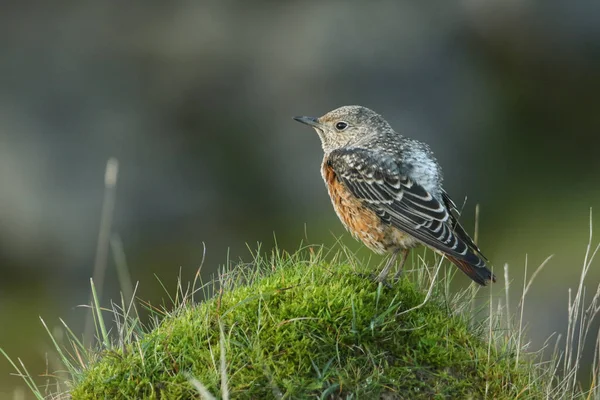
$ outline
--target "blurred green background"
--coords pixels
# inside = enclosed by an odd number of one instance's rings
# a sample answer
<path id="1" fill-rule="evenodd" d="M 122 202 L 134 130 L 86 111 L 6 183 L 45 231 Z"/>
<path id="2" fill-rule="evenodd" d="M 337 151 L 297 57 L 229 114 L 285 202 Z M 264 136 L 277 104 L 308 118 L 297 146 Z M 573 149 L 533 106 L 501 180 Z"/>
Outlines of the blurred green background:
<path id="1" fill-rule="evenodd" d="M 311 243 L 333 243 L 336 234 L 357 248 L 332 211 L 319 171 L 322 154 L 317 134 L 290 119 L 295 115 L 319 115 L 344 104 L 361 104 L 382 113 L 397 131 L 429 143 L 445 170 L 445 187 L 459 203 L 468 196 L 463 219 L 472 233 L 474 206 L 481 203 L 480 245 L 497 269 L 508 263 L 514 283 L 515 307 L 527 254 L 530 272 L 550 254 L 556 255 L 533 286 L 525 313 L 533 348 L 539 348 L 552 331 L 565 332 L 568 288 L 576 285 L 587 245 L 590 208 L 600 206 L 600 1 L 395 1 L 368 2 L 263 1 L 145 2 L 141 5 L 101 2 L 21 2 L 3 6 L 0 20 L 0 344 L 11 356 L 20 357 L 33 375 L 43 374 L 50 342 L 37 317 L 41 316 L 54 328 L 61 316 L 77 332 L 83 332 L 86 310 L 75 306 L 87 303 L 102 209 L 104 168 L 109 157 L 117 157 L 120 167 L 113 231 L 120 235 L 133 281 L 140 281 L 139 297 L 157 302 L 165 296 L 153 274 L 157 274 L 172 291 L 180 268 L 184 279 L 192 278 L 203 257 L 203 241 L 207 249 L 203 270 L 206 278 L 229 259 L 250 259 L 245 243 L 264 242 L 264 251 L 274 246 L 273 232 L 281 248 L 292 251 L 307 236 Z M 0 398 L 21 397 L 23 385 L 6 361 L 0 358 Z M 119 285 L 111 257 L 102 302 L 118 297 Z M 594 264 L 587 283 L 593 291 L 600 281 L 600 262 Z M 466 287 L 468 280 L 460 274 L 456 282 Z M 503 293 L 503 276 L 494 292 Z"/>

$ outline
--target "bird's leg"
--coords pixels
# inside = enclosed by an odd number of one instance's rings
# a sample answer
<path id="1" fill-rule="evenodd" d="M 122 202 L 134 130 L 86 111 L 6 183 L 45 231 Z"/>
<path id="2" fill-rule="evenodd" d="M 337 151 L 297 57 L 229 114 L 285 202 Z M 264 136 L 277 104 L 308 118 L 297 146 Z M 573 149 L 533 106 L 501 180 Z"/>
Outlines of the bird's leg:
<path id="1" fill-rule="evenodd" d="M 395 250 L 385 265 L 383 269 L 375 279 L 376 282 L 384 282 L 389 272 L 397 257 L 398 251 L 399 250 Z"/>
<path id="2" fill-rule="evenodd" d="M 397 281 L 402 275 L 403 271 L 403 267 L 407 259 L 410 249 L 407 248 L 402 250 L 402 259 L 399 265 L 396 273 L 394 276 L 394 281 Z"/>

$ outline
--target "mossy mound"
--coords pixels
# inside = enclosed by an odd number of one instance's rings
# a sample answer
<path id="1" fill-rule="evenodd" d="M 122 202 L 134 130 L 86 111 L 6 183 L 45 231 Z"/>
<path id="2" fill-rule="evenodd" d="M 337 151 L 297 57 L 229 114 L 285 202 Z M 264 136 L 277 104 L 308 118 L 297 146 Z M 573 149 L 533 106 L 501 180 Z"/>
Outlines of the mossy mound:
<path id="1" fill-rule="evenodd" d="M 457 313 L 441 296 L 435 294 L 420 308 L 425 298 L 425 290 L 406 278 L 387 288 L 361 276 L 348 264 L 330 265 L 321 260 L 316 262 L 294 262 L 269 272 L 257 272 L 248 284 L 240 284 L 201 304 L 181 307 L 126 349 L 107 351 L 83 373 L 71 392 L 73 399 L 104 398 L 198 399 L 199 394 L 189 381 L 192 376 L 218 398 L 221 394 L 220 349 L 220 325 L 224 331 L 227 384 L 231 398 L 371 398 L 402 399 L 543 398 L 532 383 L 533 365 L 515 362 L 514 356 L 500 346 L 488 345 L 479 333 L 470 328 L 467 319 Z"/>

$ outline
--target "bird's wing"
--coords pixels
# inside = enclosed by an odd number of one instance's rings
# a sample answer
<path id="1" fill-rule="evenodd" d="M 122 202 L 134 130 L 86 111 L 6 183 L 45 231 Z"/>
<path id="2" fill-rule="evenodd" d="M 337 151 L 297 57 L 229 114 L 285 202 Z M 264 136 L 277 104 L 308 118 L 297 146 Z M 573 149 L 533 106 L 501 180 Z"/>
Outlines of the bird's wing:
<path id="1" fill-rule="evenodd" d="M 338 179 L 358 198 L 384 221 L 409 234 L 425 244 L 444 253 L 460 268 L 476 282 L 483 284 L 488 280 L 494 280 L 493 276 L 486 266 L 485 259 L 446 205 L 439 201 L 429 192 L 410 178 L 392 157 L 373 153 L 371 150 L 356 148 L 334 150 L 326 160 L 335 172 Z"/>
<path id="2" fill-rule="evenodd" d="M 481 251 L 468 234 L 463 227 L 459 222 L 458 217 L 461 215 L 455 203 L 450 197 L 446 191 L 442 190 L 442 199 L 447 209 L 450 213 L 453 220 L 453 229 L 459 237 L 463 238 L 468 246 L 470 248 L 476 251 L 477 255 L 485 261 L 489 261 L 483 255 Z"/>

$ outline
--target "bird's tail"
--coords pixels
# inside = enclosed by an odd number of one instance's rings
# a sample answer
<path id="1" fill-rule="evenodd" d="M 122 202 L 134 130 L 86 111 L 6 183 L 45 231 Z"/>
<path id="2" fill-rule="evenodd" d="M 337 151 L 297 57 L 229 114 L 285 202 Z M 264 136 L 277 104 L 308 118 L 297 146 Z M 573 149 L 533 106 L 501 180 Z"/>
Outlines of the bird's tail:
<path id="1" fill-rule="evenodd" d="M 446 256 L 447 258 L 475 282 L 485 287 L 490 281 L 496 283 L 496 277 L 485 265 L 477 266 L 464 260 L 447 255 Z"/>

